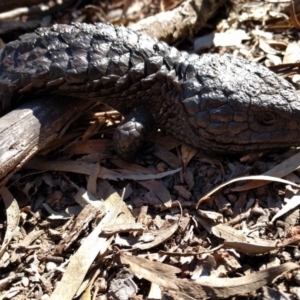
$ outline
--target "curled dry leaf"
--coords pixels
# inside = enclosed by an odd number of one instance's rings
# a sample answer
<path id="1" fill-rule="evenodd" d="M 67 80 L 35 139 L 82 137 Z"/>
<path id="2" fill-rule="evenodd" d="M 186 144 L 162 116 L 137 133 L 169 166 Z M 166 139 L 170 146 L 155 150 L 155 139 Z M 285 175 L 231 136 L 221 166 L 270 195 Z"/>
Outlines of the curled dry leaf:
<path id="1" fill-rule="evenodd" d="M 260 254 L 264 253 L 269 252 L 278 248 L 278 241 L 266 240 L 256 237 L 246 236 L 244 232 L 235 229 L 229 226 L 222 224 L 218 224 L 212 228 L 212 233 L 216 236 L 220 238 L 224 239 L 224 246 L 228 248 L 232 248 L 246 254 Z"/>
<path id="2" fill-rule="evenodd" d="M 251 236 L 247 236 L 243 231 L 235 229 L 227 225 L 223 224 L 217 224 L 210 220 L 198 217 L 197 219 L 202 226 L 209 232 L 213 234 L 217 237 L 223 239 L 223 245 L 228 248 L 232 248 L 246 254 L 260 254 L 268 252 L 279 248 L 279 241 L 274 241 L 259 239 L 261 238 Z"/>
<path id="3" fill-rule="evenodd" d="M 283 206 L 274 216 L 271 221 L 272 222 L 273 222 L 277 219 L 295 208 L 300 205 L 300 191 L 298 191 L 296 195 L 295 195 L 290 199 L 285 199 L 288 200 L 286 205 Z"/>
<path id="4" fill-rule="evenodd" d="M 180 219 L 178 219 L 178 221 L 171 225 L 166 228 L 160 229 L 161 230 L 151 231 L 147 233 L 153 235 L 154 239 L 151 241 L 147 243 L 142 242 L 134 244 L 131 248 L 143 250 L 152 248 L 156 246 L 157 246 L 163 242 L 164 242 L 170 238 L 177 230 L 179 226 L 179 223 Z"/>
<path id="5" fill-rule="evenodd" d="M 299 163 L 300 159 L 300 152 L 299 152 L 277 165 L 273 168 L 262 174 L 262 176 L 268 176 L 283 177 L 289 174 L 294 171 L 300 167 Z M 257 180 L 259 181 L 254 181 L 248 182 L 243 185 L 233 188 L 232 191 L 244 191 L 255 188 L 259 187 L 268 183 L 269 182 L 264 180 L 262 181 Z"/>
<path id="6" fill-rule="evenodd" d="M 240 181 L 249 180 L 255 180 L 271 182 L 278 182 L 291 185 L 294 186 L 298 187 L 300 186 L 290 181 L 275 177 L 271 176 L 261 175 L 257 175 L 255 176 L 246 176 L 233 179 L 222 184 L 218 186 L 212 190 L 204 196 L 198 200 L 196 208 L 197 206 L 197 209 L 201 202 L 202 202 L 206 200 L 212 195 L 224 187 L 231 184 L 232 183 Z M 239 188 L 235 188 L 231 190 L 234 191 L 235 191 Z"/>
<path id="7" fill-rule="evenodd" d="M 263 40 L 265 39 L 260 39 L 259 46 L 261 50 L 262 50 L 267 54 L 275 55 L 280 54 L 281 54 L 281 51 L 278 50 L 272 47 L 272 44 L 267 41 Z"/>
<path id="8" fill-rule="evenodd" d="M 128 265 L 131 272 L 145 279 L 158 285 L 166 290 L 173 290 L 185 299 L 190 296 L 193 299 L 206 299 L 214 297 L 225 298 L 239 294 L 245 294 L 253 291 L 271 282 L 275 278 L 286 272 L 299 268 L 298 264 L 292 263 L 286 263 L 279 266 L 270 268 L 244 276 L 237 278 L 226 278 L 206 277 L 203 279 L 194 281 L 186 279 L 178 279 L 176 275 L 182 271 L 179 268 L 158 262 L 151 261 L 146 259 L 134 256 L 129 256 L 123 253 L 120 253 L 116 256 L 120 263 Z"/>

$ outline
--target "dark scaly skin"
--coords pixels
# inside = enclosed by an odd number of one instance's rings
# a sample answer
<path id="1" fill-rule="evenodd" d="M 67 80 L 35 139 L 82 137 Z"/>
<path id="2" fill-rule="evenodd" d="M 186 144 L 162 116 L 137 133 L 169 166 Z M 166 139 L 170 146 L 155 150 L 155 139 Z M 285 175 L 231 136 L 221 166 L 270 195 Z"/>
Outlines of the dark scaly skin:
<path id="1" fill-rule="evenodd" d="M 8 111 L 37 92 L 47 95 L 53 93 L 64 94 L 96 101 L 104 102 L 125 115 L 130 115 L 118 128 L 114 138 L 115 148 L 124 159 L 132 159 L 141 145 L 142 140 L 151 128 L 153 124 L 180 140 L 197 148 L 222 153 L 235 153 L 280 148 L 300 144 L 300 103 L 292 85 L 263 66 L 229 55 L 189 55 L 153 38 L 139 34 L 126 28 L 103 24 L 89 25 L 83 24 L 56 25 L 51 28 L 41 28 L 34 33 L 23 35 L 16 41 L 9 43 L 3 48 L 0 59 L 0 115 Z"/>

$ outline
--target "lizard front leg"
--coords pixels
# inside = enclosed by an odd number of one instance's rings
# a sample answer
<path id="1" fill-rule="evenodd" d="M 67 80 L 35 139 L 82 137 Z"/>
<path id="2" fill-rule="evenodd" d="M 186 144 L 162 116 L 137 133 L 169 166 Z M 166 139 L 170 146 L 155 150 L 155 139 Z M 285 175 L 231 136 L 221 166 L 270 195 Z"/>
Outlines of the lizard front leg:
<path id="1" fill-rule="evenodd" d="M 113 140 L 114 148 L 119 157 L 127 161 L 133 161 L 141 149 L 143 145 L 145 139 L 147 135 L 153 128 L 154 122 L 152 114 L 144 107 L 140 107 L 132 110 L 126 117 L 119 125 L 116 130 L 114 134 Z"/>

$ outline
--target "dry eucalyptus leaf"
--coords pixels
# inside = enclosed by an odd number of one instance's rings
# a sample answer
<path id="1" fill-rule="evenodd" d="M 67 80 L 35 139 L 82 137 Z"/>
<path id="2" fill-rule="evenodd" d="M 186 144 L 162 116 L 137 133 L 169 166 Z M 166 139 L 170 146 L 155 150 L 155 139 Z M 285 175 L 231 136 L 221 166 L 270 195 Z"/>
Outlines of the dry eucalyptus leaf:
<path id="1" fill-rule="evenodd" d="M 278 50 L 272 47 L 270 43 L 268 43 L 268 41 L 263 40 L 265 39 L 260 39 L 259 44 L 260 49 L 264 51 L 264 53 L 269 54 L 275 55 L 280 54 L 281 54 L 281 51 Z"/>
<path id="2" fill-rule="evenodd" d="M 217 212 L 212 211 L 202 210 L 198 209 L 197 212 L 201 217 L 209 219 L 215 222 L 221 222 L 223 220 L 224 216 L 221 214 Z"/>
<path id="3" fill-rule="evenodd" d="M 213 295 L 215 297 L 226 298 L 235 295 L 249 293 L 271 282 L 272 280 L 286 272 L 299 268 L 298 264 L 292 263 L 286 263 L 279 266 L 270 268 L 244 276 L 238 278 L 224 278 L 208 277 L 194 281 L 186 279 L 178 279 L 176 274 L 180 273 L 181 270 L 176 267 L 134 256 L 129 256 L 123 253 L 119 253 L 118 258 L 121 263 L 129 266 L 129 268 L 132 273 L 144 278 L 149 281 L 154 283 L 165 289 L 174 291 L 185 298 L 190 297 L 193 299 L 209 299 Z"/>
<path id="4" fill-rule="evenodd" d="M 93 140 L 81 141 L 77 141 L 73 143 L 63 151 L 66 154 L 75 155 L 84 154 L 99 153 L 104 153 L 108 152 L 108 149 L 112 141 L 108 140 L 100 139 L 102 140 Z"/>
<path id="5" fill-rule="evenodd" d="M 26 248 L 34 241 L 40 236 L 44 233 L 44 230 L 32 230 L 24 239 L 19 242 L 18 247 L 19 248 Z"/>
<path id="6" fill-rule="evenodd" d="M 145 230 L 146 228 L 145 226 L 139 223 L 123 223 L 119 224 L 110 224 L 106 226 L 103 227 L 103 233 L 107 235 L 111 235 L 122 232 L 140 231 L 141 232 Z"/>
<path id="7" fill-rule="evenodd" d="M 200 203 L 206 200 L 212 195 L 218 191 L 226 186 L 231 184 L 235 182 L 247 180 L 259 181 L 276 182 L 287 184 L 298 187 L 298 185 L 292 182 L 288 181 L 287 180 L 271 176 L 263 175 L 255 175 L 253 176 L 246 176 L 232 179 L 220 185 L 215 188 L 198 200 L 197 206 L 195 207 L 198 207 Z M 240 189 L 240 187 L 235 187 L 237 188 L 232 188 L 231 191 L 242 191 L 245 189 Z M 253 188 L 255 187 L 250 187 Z"/>
<path id="8" fill-rule="evenodd" d="M 87 193 L 88 191 L 90 195 L 91 194 L 95 196 L 97 195 L 97 182 L 98 176 L 101 167 L 99 162 L 100 161 L 96 162 L 93 169 L 91 174 L 89 175 L 87 185 Z"/>
<path id="9" fill-rule="evenodd" d="M 5 205 L 7 218 L 7 227 L 3 241 L 0 251 L 0 258 L 2 257 L 5 252 L 6 248 L 10 242 L 19 224 L 20 216 L 20 212 L 18 204 L 16 200 L 10 192 L 5 186 L 4 186 L 0 188 L 0 193 L 2 198 Z M 2 261 L 0 259 L 0 266 L 2 265 Z"/>
<path id="10" fill-rule="evenodd" d="M 159 145 L 168 150 L 174 149 L 175 148 L 181 145 L 181 142 L 179 141 L 175 138 L 169 135 L 165 136 L 162 136 L 158 134 L 154 134 L 156 135 L 150 139 L 151 141 L 155 142 L 155 144 Z"/>
<path id="11" fill-rule="evenodd" d="M 181 150 L 181 154 L 183 165 L 184 173 L 186 169 L 188 164 L 193 157 L 197 154 L 198 150 L 194 149 L 196 148 L 190 147 L 190 146 L 186 144 L 182 144 Z"/>
<path id="12" fill-rule="evenodd" d="M 71 216 L 65 212 L 57 212 L 50 207 L 47 203 L 43 203 L 42 205 L 45 210 L 49 213 L 48 219 L 53 220 L 66 220 L 70 218 Z"/>
<path id="13" fill-rule="evenodd" d="M 278 248 L 278 241 L 265 240 L 255 237 L 251 237 L 247 236 L 243 231 L 235 229 L 231 227 L 224 224 L 219 224 L 212 227 L 211 230 L 214 235 L 220 238 L 224 239 L 224 246 L 230 248 L 237 250 L 243 253 L 252 254 L 260 254 L 268 252 L 274 250 Z"/>
<path id="14" fill-rule="evenodd" d="M 294 155 L 290 157 L 276 166 L 270 170 L 261 175 L 268 176 L 283 177 L 291 173 L 299 168 L 300 168 L 300 163 L 299 165 L 300 157 L 300 152 L 299 152 Z M 263 181 L 255 181 L 251 182 L 248 182 L 241 186 L 239 186 L 233 189 L 230 190 L 234 191 L 244 191 L 255 188 L 266 184 L 269 182 Z"/>
<path id="15" fill-rule="evenodd" d="M 148 180 L 146 181 L 140 181 L 139 184 L 141 185 L 157 196 L 161 202 L 164 206 L 165 207 L 170 207 L 172 206 L 172 202 L 170 193 L 165 187 L 163 184 L 155 180 Z"/>
<path id="16" fill-rule="evenodd" d="M 90 205 L 94 206 L 96 209 L 105 211 L 105 206 L 103 201 L 98 199 L 86 190 L 84 188 L 80 188 L 74 197 L 74 200 L 82 207 L 86 207 L 84 206 Z"/>
<path id="17" fill-rule="evenodd" d="M 160 159 L 170 166 L 175 169 L 179 168 L 181 165 L 181 163 L 178 157 L 174 154 L 168 150 L 164 147 L 158 144 L 155 144 L 155 150 L 153 154 Z"/>
<path id="18" fill-rule="evenodd" d="M 282 207 L 273 217 L 271 221 L 272 222 L 273 222 L 277 219 L 295 208 L 300 205 L 300 191 L 298 191 L 296 195 L 295 195 L 290 199 L 285 199 L 287 202 L 287 204 Z"/>
<path id="19" fill-rule="evenodd" d="M 120 213 L 122 205 L 121 206 L 122 201 L 117 193 L 115 193 L 108 198 L 105 202 L 107 213 L 97 226 L 84 241 L 75 254 L 71 257 L 70 262 L 66 269 L 62 279 L 58 282 L 54 291 L 50 297 L 50 300 L 71 300 L 82 283 L 86 274 L 98 253 L 106 251 L 111 241 L 106 238 L 99 236 L 102 231 L 102 227 L 115 221 Z"/>
<path id="20" fill-rule="evenodd" d="M 164 228 L 157 230 L 150 231 L 146 234 L 149 234 L 154 237 L 148 243 L 142 242 L 137 243 L 132 246 L 132 248 L 137 249 L 143 250 L 152 248 L 164 242 L 170 238 L 177 230 L 179 226 L 179 219 L 178 221 L 171 225 L 166 228 Z"/>
<path id="21" fill-rule="evenodd" d="M 119 158 L 109 158 L 109 159 L 113 164 L 119 168 L 126 169 L 124 170 L 132 171 L 137 173 L 148 174 L 155 174 L 159 173 L 155 170 L 152 170 L 137 164 L 126 162 L 122 160 Z"/>
<path id="22" fill-rule="evenodd" d="M 48 161 L 35 157 L 27 163 L 24 167 L 25 168 L 35 169 L 49 171 L 47 170 L 58 171 L 71 172 L 88 175 L 92 174 L 94 168 L 94 164 L 76 161 L 58 161 L 60 160 L 52 161 Z M 121 169 L 118 170 L 120 173 L 116 172 L 101 166 L 98 178 L 114 180 L 114 181 L 125 180 L 143 180 L 158 179 L 180 172 L 181 168 L 156 174 L 151 174 L 152 172 L 150 170 L 149 174 L 139 174 L 126 172 Z"/>

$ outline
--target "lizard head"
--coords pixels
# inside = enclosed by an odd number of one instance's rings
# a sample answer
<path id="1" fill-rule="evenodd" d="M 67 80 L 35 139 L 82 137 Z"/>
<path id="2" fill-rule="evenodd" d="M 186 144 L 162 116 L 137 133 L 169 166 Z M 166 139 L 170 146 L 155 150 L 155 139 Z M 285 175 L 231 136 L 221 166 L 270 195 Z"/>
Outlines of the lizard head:
<path id="1" fill-rule="evenodd" d="M 218 56 L 214 55 L 206 55 L 198 60 L 193 67 L 197 73 L 195 77 L 182 82 L 181 89 L 184 95 L 189 94 L 182 102 L 190 124 L 198 140 L 199 147 L 209 150 L 232 153 L 282 148 L 296 145 L 300 145 L 300 99 L 291 84 L 268 69 L 260 65 L 252 63 L 241 58 L 237 58 L 229 55 Z"/>

